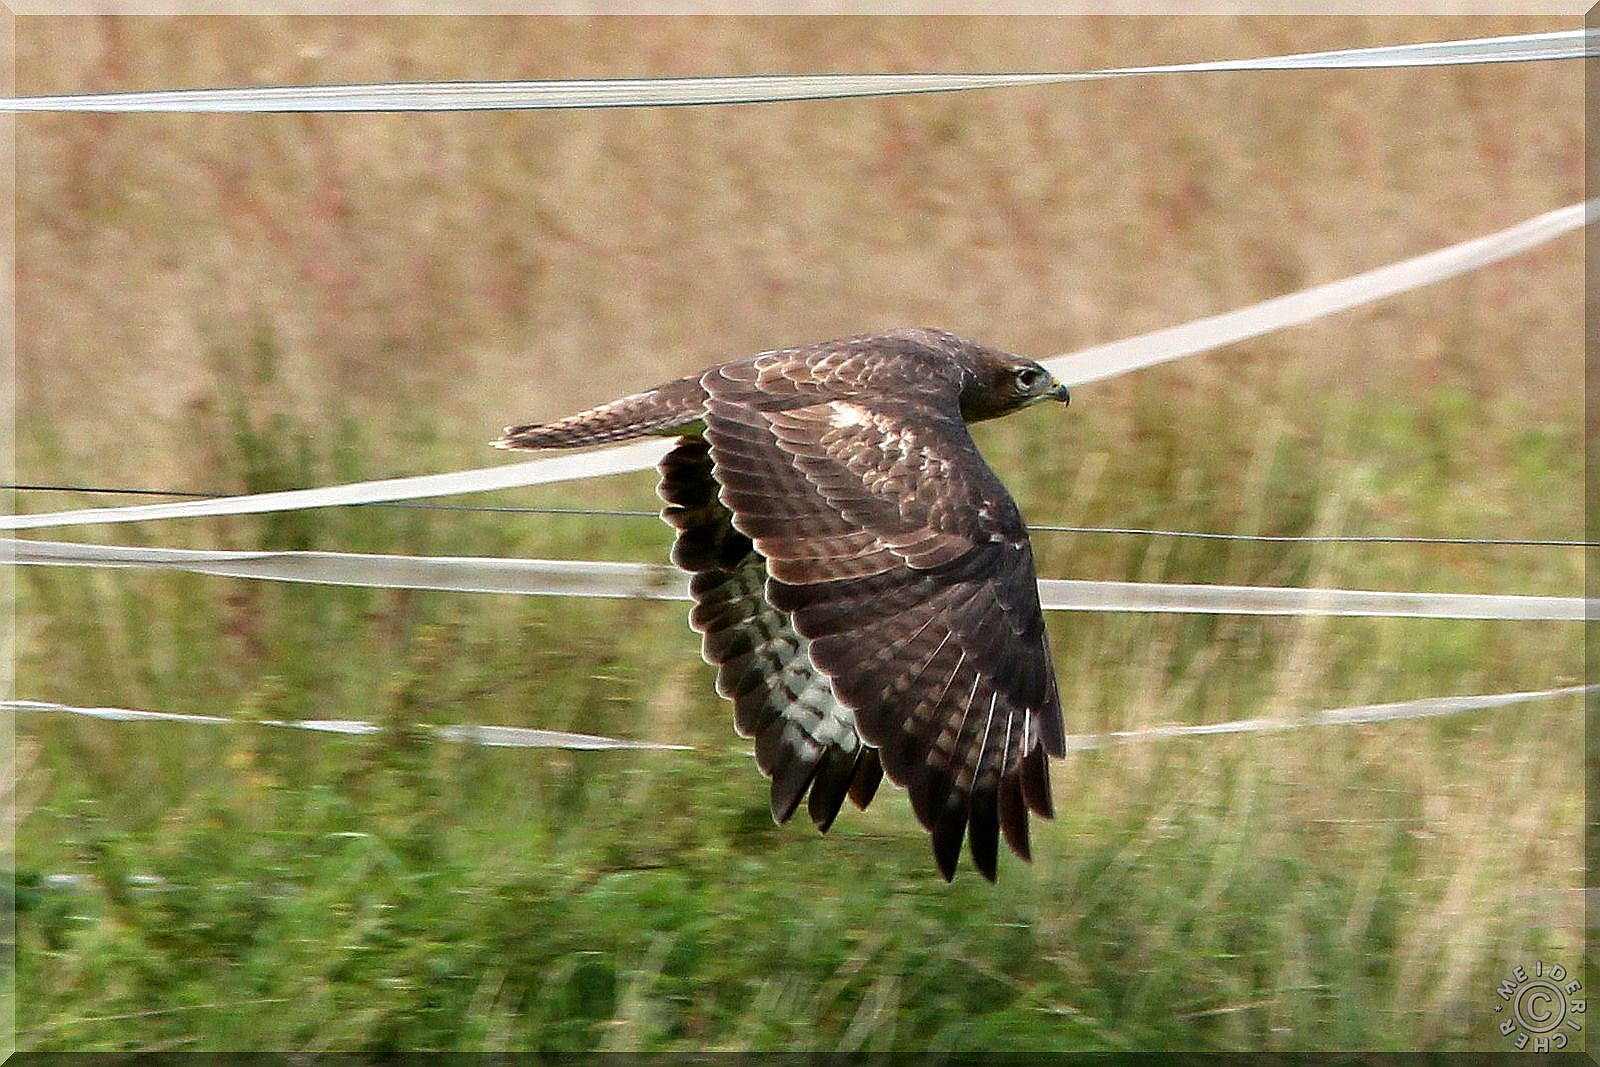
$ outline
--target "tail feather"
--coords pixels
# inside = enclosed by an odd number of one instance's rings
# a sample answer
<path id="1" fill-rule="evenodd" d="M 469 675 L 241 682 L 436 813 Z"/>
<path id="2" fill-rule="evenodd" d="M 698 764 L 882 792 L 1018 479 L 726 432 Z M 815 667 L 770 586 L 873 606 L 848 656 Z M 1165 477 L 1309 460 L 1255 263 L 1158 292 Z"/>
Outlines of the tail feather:
<path id="1" fill-rule="evenodd" d="M 697 375 L 670 382 L 651 390 L 619 399 L 545 424 L 530 424 L 506 427 L 502 437 L 492 443 L 495 448 L 518 450 L 581 447 L 625 440 L 648 435 L 671 435 L 689 431 L 703 421 L 706 394 Z"/>

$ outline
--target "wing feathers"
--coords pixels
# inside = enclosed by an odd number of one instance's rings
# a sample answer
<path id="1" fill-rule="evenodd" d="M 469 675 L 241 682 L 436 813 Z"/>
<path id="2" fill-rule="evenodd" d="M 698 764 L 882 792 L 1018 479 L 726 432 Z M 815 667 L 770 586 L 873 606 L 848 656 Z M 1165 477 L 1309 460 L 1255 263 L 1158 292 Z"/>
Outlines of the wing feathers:
<path id="1" fill-rule="evenodd" d="M 1020 779 L 1022 792 L 1028 808 L 1036 814 L 1045 818 L 1054 818 L 1054 810 L 1050 792 L 1048 774 L 1048 762 L 1043 747 L 1034 747 L 1022 761 Z"/>
<path id="2" fill-rule="evenodd" d="M 1000 828 L 1008 845 L 1016 855 L 1026 861 L 1031 860 L 1031 852 L 1026 803 L 1023 796 L 1021 775 L 1013 774 L 1002 778 L 997 794 L 997 816 Z"/>
<path id="3" fill-rule="evenodd" d="M 789 820 L 815 775 L 824 749 L 780 717 L 768 723 L 757 737 L 756 754 L 758 766 L 772 779 L 771 798 L 771 814 L 775 823 L 782 824 Z"/>
<path id="4" fill-rule="evenodd" d="M 796 632 L 787 613 L 773 606 L 765 596 L 766 570 L 749 539 L 732 528 L 729 512 L 720 501 L 707 446 L 702 439 L 685 439 L 661 461 L 663 517 L 679 531 L 673 559 L 692 570 L 690 626 L 702 634 L 703 657 L 718 668 L 716 690 L 734 702 L 734 725 L 740 735 L 754 739 L 757 765 L 771 780 L 771 814 L 777 823 L 787 822 L 809 790 L 811 818 L 824 830 L 830 825 L 850 787 L 862 749 L 851 712 L 835 699 L 829 679 L 814 668 L 807 640 Z"/>
<path id="5" fill-rule="evenodd" d="M 992 789 L 980 789 L 972 795 L 968 824 L 969 832 L 969 849 L 974 865 L 985 879 L 993 883 L 996 879 L 999 832 L 997 792 Z"/>
<path id="6" fill-rule="evenodd" d="M 953 878 L 967 824 L 967 811 L 963 798 L 952 795 L 936 816 L 930 829 L 936 864 L 945 880 L 950 882 Z"/>
<path id="7" fill-rule="evenodd" d="M 830 747 L 822 756 L 808 797 L 808 813 L 819 830 L 825 833 L 830 828 L 848 793 L 866 749 L 860 746 L 852 754 L 839 747 Z"/>
<path id="8" fill-rule="evenodd" d="M 859 809 L 864 810 L 869 806 L 883 777 L 883 773 L 878 751 L 872 748 L 865 748 L 855 773 L 850 782 L 848 791 L 850 800 Z"/>

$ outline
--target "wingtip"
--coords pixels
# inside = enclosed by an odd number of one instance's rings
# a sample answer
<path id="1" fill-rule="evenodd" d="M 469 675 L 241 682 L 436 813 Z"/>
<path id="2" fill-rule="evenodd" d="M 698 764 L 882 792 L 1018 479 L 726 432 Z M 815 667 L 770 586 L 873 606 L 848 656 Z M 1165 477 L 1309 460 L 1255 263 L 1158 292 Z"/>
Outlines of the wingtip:
<path id="1" fill-rule="evenodd" d="M 1001 780 L 998 798 L 998 819 L 1001 832 L 1012 852 L 1028 863 L 1032 861 L 1027 809 L 1020 774 L 1013 773 Z"/>
<path id="2" fill-rule="evenodd" d="M 987 881 L 993 883 L 996 879 L 999 838 L 1000 834 L 996 792 L 991 788 L 978 787 L 975 791 L 970 802 L 968 841 L 969 852 L 974 865 Z"/>
<path id="3" fill-rule="evenodd" d="M 839 748 L 830 748 L 824 754 L 810 788 L 807 800 L 808 812 L 818 831 L 826 835 L 842 807 L 861 758 L 861 748 L 847 755 Z"/>
<path id="4" fill-rule="evenodd" d="M 987 882 L 994 884 L 997 880 L 998 858 L 997 852 L 998 833 L 994 839 L 985 841 L 983 832 L 969 827 L 969 851 L 974 867 Z"/>
<path id="5" fill-rule="evenodd" d="M 792 818 L 816 776 L 820 761 L 820 753 L 809 752 L 801 753 L 783 745 L 783 720 L 779 719 L 767 728 L 757 740 L 758 766 L 765 761 L 769 765 L 762 770 L 771 776 L 770 811 L 775 825 L 784 825 Z"/>
<path id="6" fill-rule="evenodd" d="M 961 841 L 960 837 L 955 840 L 954 847 L 950 846 L 948 838 L 940 838 L 935 836 L 933 850 L 937 868 L 942 877 L 947 883 L 952 882 L 959 860 Z"/>
<path id="7" fill-rule="evenodd" d="M 848 794 L 851 801 L 860 810 L 866 810 L 873 798 L 881 782 L 883 775 L 882 767 L 877 749 L 869 747 L 865 749 L 856 771 L 850 783 Z"/>
<path id="8" fill-rule="evenodd" d="M 1046 819 L 1053 819 L 1055 814 L 1051 795 L 1047 755 L 1042 747 L 1036 747 L 1024 757 L 1021 768 L 1022 790 L 1027 808 L 1040 817 Z"/>
<path id="9" fill-rule="evenodd" d="M 944 807 L 931 830 L 932 847 L 938 869 L 947 882 L 952 881 L 966 835 L 968 814 L 965 798 L 957 796 L 946 802 Z"/>

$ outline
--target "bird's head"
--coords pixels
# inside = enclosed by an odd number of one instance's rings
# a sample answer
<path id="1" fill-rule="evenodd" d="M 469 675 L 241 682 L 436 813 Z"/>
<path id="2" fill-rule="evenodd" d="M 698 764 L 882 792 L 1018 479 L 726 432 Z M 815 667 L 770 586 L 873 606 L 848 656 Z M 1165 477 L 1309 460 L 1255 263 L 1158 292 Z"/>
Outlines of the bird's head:
<path id="1" fill-rule="evenodd" d="M 971 362 L 972 373 L 962 391 L 960 401 L 963 418 L 968 422 L 994 418 L 1050 399 L 1065 404 L 1070 402 L 1070 390 L 1036 361 L 991 349 L 979 348 Z"/>

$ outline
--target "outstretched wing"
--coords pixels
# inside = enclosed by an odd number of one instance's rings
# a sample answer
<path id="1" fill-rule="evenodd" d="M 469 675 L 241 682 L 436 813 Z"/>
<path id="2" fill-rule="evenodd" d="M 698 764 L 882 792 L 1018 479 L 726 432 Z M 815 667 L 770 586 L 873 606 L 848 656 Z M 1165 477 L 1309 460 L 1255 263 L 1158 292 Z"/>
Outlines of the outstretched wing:
<path id="1" fill-rule="evenodd" d="M 660 463 L 663 518 L 679 531 L 672 553 L 673 562 L 691 573 L 691 625 L 703 635 L 703 656 L 718 668 L 717 691 L 735 704 L 735 726 L 740 735 L 754 739 L 757 765 L 771 780 L 771 810 L 775 822 L 787 822 L 809 789 L 808 812 L 820 831 L 828 830 L 847 794 L 864 809 L 882 777 L 876 752 L 861 743 L 852 711 L 835 699 L 830 680 L 812 665 L 808 640 L 796 632 L 788 614 L 766 600 L 766 567 L 750 540 L 731 526 L 729 510 L 720 502 L 707 443 L 698 437 L 682 439 Z"/>
<path id="2" fill-rule="evenodd" d="M 733 526 L 767 562 L 766 598 L 809 644 L 809 658 L 832 682 L 833 695 L 852 712 L 861 739 L 878 750 L 884 773 L 908 790 L 916 816 L 932 834 L 935 858 L 945 878 L 952 877 L 964 835 L 978 871 L 993 880 L 999 835 L 1024 859 L 1029 855 L 1027 811 L 1051 815 L 1046 756 L 1065 753 L 1060 705 L 1026 529 L 1013 501 L 977 451 L 956 404 L 958 390 L 934 379 L 955 369 L 881 350 L 798 349 L 715 367 L 700 378 L 707 395 L 705 439 Z"/>

